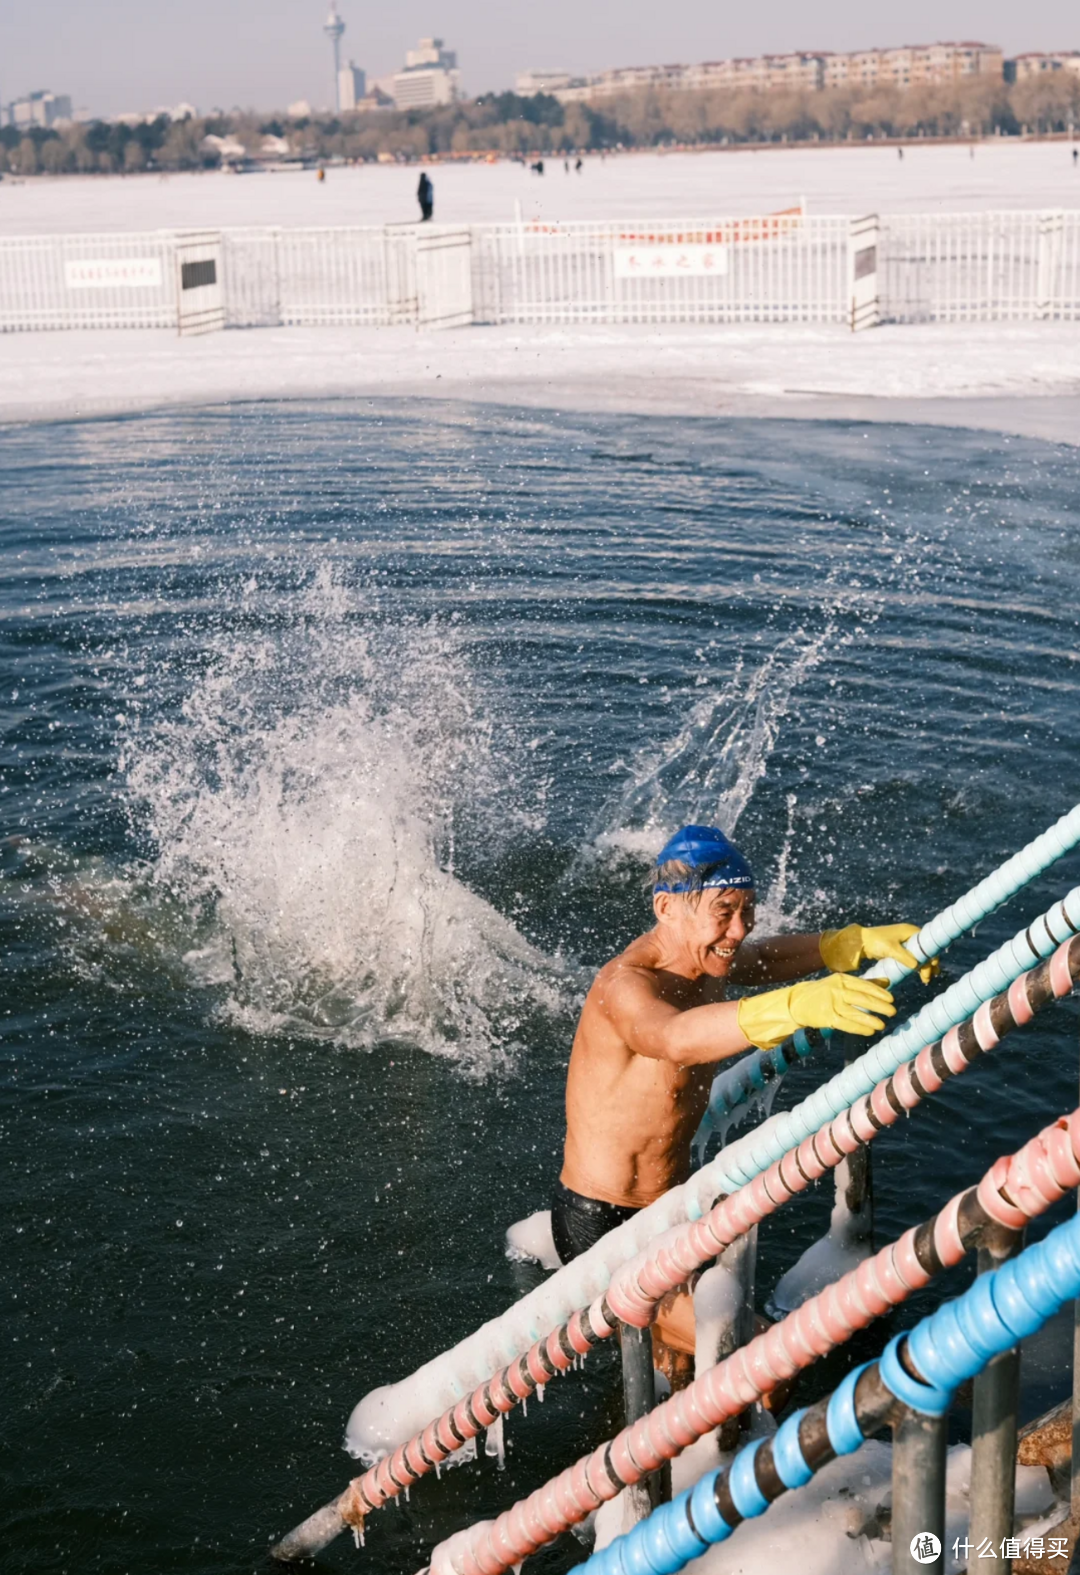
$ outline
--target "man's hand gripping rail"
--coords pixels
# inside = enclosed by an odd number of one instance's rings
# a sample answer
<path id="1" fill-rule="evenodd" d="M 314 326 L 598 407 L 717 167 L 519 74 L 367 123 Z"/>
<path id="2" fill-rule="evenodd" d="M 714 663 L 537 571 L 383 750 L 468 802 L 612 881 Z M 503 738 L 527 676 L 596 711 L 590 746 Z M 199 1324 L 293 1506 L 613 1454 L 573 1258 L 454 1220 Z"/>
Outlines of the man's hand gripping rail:
<path id="1" fill-rule="evenodd" d="M 948 946 L 1023 888 L 1035 876 L 1080 843 L 1080 803 L 1051 826 L 902 943 L 916 961 L 909 967 L 893 957 L 868 965 L 863 976 L 881 978 L 891 986 L 939 956 Z M 709 1104 L 694 1140 L 695 1151 L 703 1160 L 711 1134 L 719 1129 L 732 1112 L 812 1052 L 821 1041 L 817 1034 L 801 1031 L 775 1049 L 757 1051 L 718 1073 L 712 1084 Z"/>

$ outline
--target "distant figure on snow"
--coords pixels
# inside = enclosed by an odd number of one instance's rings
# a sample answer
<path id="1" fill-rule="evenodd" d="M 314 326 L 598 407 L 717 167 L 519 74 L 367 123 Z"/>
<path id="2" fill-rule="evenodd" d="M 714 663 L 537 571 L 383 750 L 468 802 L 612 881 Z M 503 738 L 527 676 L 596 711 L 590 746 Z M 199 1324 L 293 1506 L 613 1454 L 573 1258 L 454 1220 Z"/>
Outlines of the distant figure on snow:
<path id="1" fill-rule="evenodd" d="M 570 168 L 569 161 L 564 159 L 564 173 L 570 173 Z"/>
<path id="2" fill-rule="evenodd" d="M 537 161 L 530 165 L 530 170 L 540 176 L 544 176 L 544 164 L 542 159 L 538 159 Z"/>
<path id="3" fill-rule="evenodd" d="M 583 168 L 583 159 L 579 156 L 576 161 L 575 166 L 575 170 L 579 175 Z M 1074 161 L 1075 159 L 1075 149 L 1074 151 Z"/>
<path id="4" fill-rule="evenodd" d="M 1080 149 L 1074 147 L 1072 151 L 1072 158 L 1074 169 L 1080 161 Z"/>
<path id="5" fill-rule="evenodd" d="M 317 181 L 321 183 L 325 181 L 325 170 L 321 165 L 317 172 Z"/>
<path id="6" fill-rule="evenodd" d="M 421 222 L 431 221 L 433 214 L 433 205 L 434 199 L 433 184 L 425 171 L 422 171 L 420 177 L 417 190 L 417 196 L 421 211 Z"/>
<path id="7" fill-rule="evenodd" d="M 903 161 L 904 156 L 904 152 L 902 146 L 898 146 L 897 150 L 898 154 L 898 160 Z"/>

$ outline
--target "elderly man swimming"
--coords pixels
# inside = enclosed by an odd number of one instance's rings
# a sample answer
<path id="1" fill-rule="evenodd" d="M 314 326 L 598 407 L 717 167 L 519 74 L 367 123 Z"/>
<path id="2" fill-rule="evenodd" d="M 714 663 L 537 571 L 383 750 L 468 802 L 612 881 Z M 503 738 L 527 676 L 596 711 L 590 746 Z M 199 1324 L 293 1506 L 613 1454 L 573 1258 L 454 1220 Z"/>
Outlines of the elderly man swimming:
<path id="1" fill-rule="evenodd" d="M 565 1158 L 551 1207 L 554 1244 L 563 1263 L 589 1248 L 605 1233 L 689 1176 L 691 1140 L 706 1108 L 716 1063 L 750 1049 L 775 1047 L 801 1027 L 830 1028 L 868 1036 L 896 1013 L 890 992 L 880 983 L 848 976 L 865 961 L 889 957 L 913 966 L 901 943 L 917 932 L 915 925 L 901 924 L 748 940 L 754 928 L 754 878 L 744 856 L 716 828 L 687 826 L 662 848 L 652 878 L 654 926 L 601 969 L 585 998 L 567 1073 Z M 662 1303 L 655 1333 L 658 1361 L 673 1377 L 682 1377 L 694 1348 L 692 1301 L 684 1290 Z M 731 1003 L 725 998 L 728 986 L 784 985 Z M 789 983 L 824 969 L 831 972 L 812 982 Z"/>

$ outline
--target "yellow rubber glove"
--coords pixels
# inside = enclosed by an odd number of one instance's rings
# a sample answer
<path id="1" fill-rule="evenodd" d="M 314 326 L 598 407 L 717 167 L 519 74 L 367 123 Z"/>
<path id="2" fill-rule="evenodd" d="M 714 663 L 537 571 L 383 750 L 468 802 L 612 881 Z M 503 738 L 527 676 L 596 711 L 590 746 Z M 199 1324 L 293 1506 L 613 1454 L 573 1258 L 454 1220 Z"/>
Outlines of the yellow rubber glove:
<path id="1" fill-rule="evenodd" d="M 919 927 L 912 924 L 901 923 L 867 928 L 854 924 L 838 930 L 826 930 L 821 934 L 820 949 L 823 964 L 833 972 L 852 973 L 864 962 L 891 958 L 907 968 L 916 967 L 922 982 L 927 985 L 938 970 L 938 960 L 934 958 L 925 963 L 917 963 L 913 955 L 901 944 L 918 933 Z"/>
<path id="2" fill-rule="evenodd" d="M 761 1049 L 770 1049 L 792 1036 L 797 1028 L 829 1028 L 866 1036 L 884 1027 L 882 1018 L 896 1015 L 892 997 L 888 989 L 872 980 L 856 978 L 834 972 L 823 979 L 804 982 L 740 1000 L 738 1004 L 737 1019 L 740 1030 L 750 1043 Z"/>

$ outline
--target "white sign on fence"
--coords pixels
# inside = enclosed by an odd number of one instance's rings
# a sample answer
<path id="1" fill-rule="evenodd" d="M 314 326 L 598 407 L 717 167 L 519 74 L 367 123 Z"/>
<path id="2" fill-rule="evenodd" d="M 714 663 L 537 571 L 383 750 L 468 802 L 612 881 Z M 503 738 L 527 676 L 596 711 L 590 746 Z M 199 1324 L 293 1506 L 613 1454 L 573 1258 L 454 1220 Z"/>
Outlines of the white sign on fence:
<path id="1" fill-rule="evenodd" d="M 616 279 L 654 278 L 659 277 L 726 275 L 728 271 L 728 251 L 727 246 L 691 243 L 683 245 L 674 244 L 652 245 L 618 245 L 614 250 L 614 275 Z"/>
<path id="2" fill-rule="evenodd" d="M 160 288 L 162 280 L 160 260 L 156 257 L 119 257 L 110 258 L 67 260 L 64 266 L 66 287 L 74 289 Z"/>

